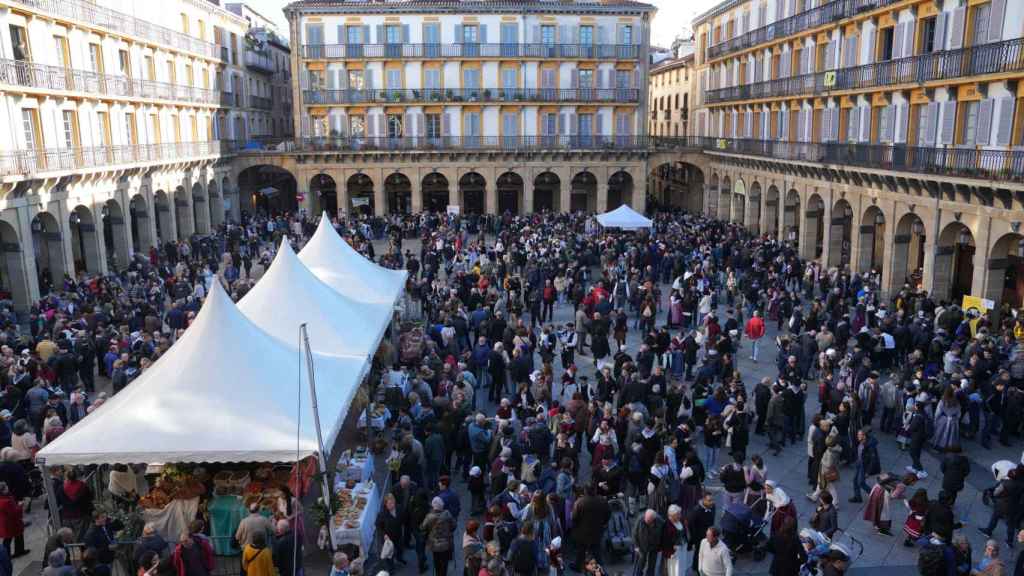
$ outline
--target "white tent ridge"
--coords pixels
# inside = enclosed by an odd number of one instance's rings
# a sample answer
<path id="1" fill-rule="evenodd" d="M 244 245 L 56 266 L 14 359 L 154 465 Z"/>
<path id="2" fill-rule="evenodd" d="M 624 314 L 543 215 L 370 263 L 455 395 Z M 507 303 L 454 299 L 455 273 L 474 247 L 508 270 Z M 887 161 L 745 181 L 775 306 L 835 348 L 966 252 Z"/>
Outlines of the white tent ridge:
<path id="1" fill-rule="evenodd" d="M 214 285 L 197 317 L 178 342 L 128 386 L 40 451 L 37 458 L 47 466 L 131 463 L 292 462 L 320 452 L 305 366 L 297 347 L 290 347 L 260 330 L 238 310 L 218 282 Z M 366 356 L 313 355 L 318 405 L 326 449 L 334 445 L 349 407 L 370 365 Z"/>
<path id="2" fill-rule="evenodd" d="M 652 227 L 652 221 L 625 204 L 611 211 L 596 216 L 598 223 L 605 228 L 617 228 L 627 230 L 648 229 Z"/>

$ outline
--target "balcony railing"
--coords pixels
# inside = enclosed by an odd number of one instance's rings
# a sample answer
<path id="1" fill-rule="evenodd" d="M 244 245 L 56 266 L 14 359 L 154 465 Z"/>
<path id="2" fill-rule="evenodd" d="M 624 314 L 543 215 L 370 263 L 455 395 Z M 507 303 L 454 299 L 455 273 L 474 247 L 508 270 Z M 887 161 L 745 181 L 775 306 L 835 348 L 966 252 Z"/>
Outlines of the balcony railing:
<path id="1" fill-rule="evenodd" d="M 536 58 L 637 60 L 640 46 L 632 45 L 514 43 L 461 43 L 457 44 L 322 44 L 302 45 L 303 57 L 309 59 L 361 59 L 374 58 L 429 59 L 469 58 Z"/>
<path id="2" fill-rule="evenodd" d="M 56 148 L 33 150 L 17 150 L 0 153 L 0 175 L 5 176 L 34 174 L 110 166 L 126 165 L 145 162 L 172 161 L 233 153 L 238 148 L 233 141 L 203 141 L 196 142 L 67 148 L 60 149 Z"/>
<path id="3" fill-rule="evenodd" d="M 955 78 L 978 76 L 987 74 L 1024 71 L 1024 37 L 1016 39 L 921 55 L 847 68 L 833 70 L 706 91 L 706 103 L 711 104 L 738 100 L 819 94 L 836 91 L 919 83 Z"/>
<path id="4" fill-rule="evenodd" d="M 494 89 L 413 89 L 391 90 L 385 89 L 363 90 L 303 90 L 303 103 L 315 105 L 334 105 L 345 104 L 430 102 L 443 103 L 464 102 L 469 103 L 562 102 L 635 102 L 639 100 L 640 90 L 634 89 Z"/>
<path id="5" fill-rule="evenodd" d="M 707 51 L 707 58 L 712 59 L 778 39 L 854 16 L 861 13 L 894 4 L 901 0 L 834 0 L 825 4 L 769 24 L 709 47 Z"/>
<path id="6" fill-rule="evenodd" d="M 206 104 L 216 104 L 218 99 L 217 91 L 155 81 L 134 79 L 126 77 L 14 60 L 0 60 L 0 84 L 52 90 L 73 91 L 119 97 L 132 97 L 183 101 Z"/>
<path id="7" fill-rule="evenodd" d="M 652 147 L 652 139 L 646 136 L 616 136 L 576 135 L 572 136 L 464 136 L 418 137 L 328 137 L 296 139 L 284 147 L 290 151 L 319 152 L 431 151 L 453 150 L 518 151 L 551 150 L 596 150 L 619 149 L 642 150 Z M 277 153 L 274 149 L 259 150 L 245 149 L 241 153 Z"/>
<path id="8" fill-rule="evenodd" d="M 244 56 L 245 65 L 255 71 L 269 74 L 273 74 L 275 70 L 274 60 L 270 54 L 247 49 L 246 48 Z"/>
<path id="9" fill-rule="evenodd" d="M 100 6 L 87 0 L 12 0 L 13 3 L 62 18 L 84 22 L 123 34 L 140 37 L 153 42 L 200 54 L 205 57 L 216 58 L 216 47 L 211 43 L 124 13 Z"/>
<path id="10" fill-rule="evenodd" d="M 270 98 L 255 96 L 249 96 L 249 107 L 264 110 L 270 110 L 274 107 L 272 101 Z"/>

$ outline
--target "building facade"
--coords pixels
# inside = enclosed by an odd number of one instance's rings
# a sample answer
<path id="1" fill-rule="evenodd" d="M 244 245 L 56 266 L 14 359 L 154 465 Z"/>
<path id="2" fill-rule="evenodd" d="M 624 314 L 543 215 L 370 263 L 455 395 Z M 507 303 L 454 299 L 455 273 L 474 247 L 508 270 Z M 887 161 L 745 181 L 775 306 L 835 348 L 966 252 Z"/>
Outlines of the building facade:
<path id="1" fill-rule="evenodd" d="M 0 2 L 0 93 L 6 113 L 0 116 L 4 152 L 0 153 L 0 237 L 4 254 L 0 267 L 0 292 L 22 307 L 76 272 L 103 273 L 125 266 L 132 256 L 164 242 L 206 232 L 239 210 L 234 182 L 224 160 L 237 142 L 272 133 L 268 111 L 250 98 L 250 73 L 245 61 L 246 20 L 233 13 L 203 0 L 171 0 L 157 3 L 110 0 L 14 0 Z"/>
<path id="2" fill-rule="evenodd" d="M 691 78 L 693 63 L 693 53 L 685 56 L 664 61 L 651 69 L 649 76 L 648 99 L 650 111 L 649 116 L 649 135 L 656 137 L 679 137 L 688 135 L 689 110 L 692 95 L 691 86 Z"/>
<path id="3" fill-rule="evenodd" d="M 243 3 L 226 3 L 225 8 L 243 18 L 249 24 L 245 38 L 244 59 L 246 69 L 251 72 L 247 79 L 247 95 L 249 107 L 253 112 L 252 124 L 257 130 L 257 134 L 275 139 L 288 138 L 294 135 L 293 125 L 291 75 L 291 58 L 288 40 L 270 19 Z"/>
<path id="4" fill-rule="evenodd" d="M 1024 293 L 1020 223 L 1024 218 L 1024 157 L 1018 149 L 1024 139 L 1024 4 L 1010 0 L 729 0 L 696 20 L 698 101 L 689 133 L 704 151 L 695 161 L 701 164 L 704 211 L 795 242 L 803 256 L 828 266 L 881 274 L 883 289 L 890 292 L 908 284 L 921 286 L 940 299 L 958 302 L 963 295 L 977 295 L 1020 307 Z"/>
<path id="5" fill-rule="evenodd" d="M 639 209 L 644 209 L 646 180 L 645 152 L 641 149 L 647 134 L 647 56 L 653 7 L 628 0 L 544 2 L 540 0 L 500 3 L 477 0 L 450 2 L 415 0 L 381 3 L 359 3 L 317 0 L 295 2 L 286 8 L 293 40 L 295 123 L 300 148 L 319 152 L 306 155 L 297 178 L 303 206 L 312 209 L 364 210 L 379 214 L 455 208 L 465 213 L 534 212 L 545 210 L 601 210 L 626 202 Z"/>

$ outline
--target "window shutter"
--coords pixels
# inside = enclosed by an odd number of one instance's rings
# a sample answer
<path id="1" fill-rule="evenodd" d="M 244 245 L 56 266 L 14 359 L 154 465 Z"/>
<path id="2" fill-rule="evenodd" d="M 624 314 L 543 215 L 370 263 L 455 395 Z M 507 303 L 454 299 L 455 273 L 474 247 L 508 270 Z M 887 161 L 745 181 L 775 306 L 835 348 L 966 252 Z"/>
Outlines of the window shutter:
<path id="1" fill-rule="evenodd" d="M 561 112 L 558 116 L 558 135 L 566 135 L 566 114 Z"/>
<path id="2" fill-rule="evenodd" d="M 402 35 L 403 43 L 410 43 L 410 26 L 406 24 L 402 26 Z"/>
<path id="3" fill-rule="evenodd" d="M 988 42 L 998 42 L 1002 40 L 1006 7 L 1006 0 L 992 0 L 990 10 L 990 21 Z"/>
<path id="4" fill-rule="evenodd" d="M 939 109 L 940 103 L 936 102 L 928 103 L 926 110 L 927 118 L 925 138 L 924 144 L 927 146 L 935 146 L 938 129 L 939 117 Z"/>
<path id="5" fill-rule="evenodd" d="M 337 25 L 337 44 L 347 44 L 347 37 L 345 32 L 346 28 L 344 25 Z"/>
<path id="6" fill-rule="evenodd" d="M 796 141 L 803 141 L 803 129 L 804 119 L 803 110 L 799 110 L 797 113 L 797 128 Z"/>
<path id="7" fill-rule="evenodd" d="M 895 143 L 901 144 L 905 144 L 907 141 L 908 111 L 908 107 L 906 103 L 897 105 L 895 115 Z"/>
<path id="8" fill-rule="evenodd" d="M 788 16 L 791 17 L 795 15 L 797 13 L 796 10 L 797 5 L 796 0 L 789 0 L 789 5 Z"/>
<path id="9" fill-rule="evenodd" d="M 633 81 L 633 89 L 641 89 L 641 72 L 639 67 L 634 70 Z"/>
<path id="10" fill-rule="evenodd" d="M 909 57 L 914 55 L 915 34 L 916 28 L 916 23 L 912 21 L 906 23 L 906 30 L 904 37 L 903 57 Z"/>
<path id="11" fill-rule="evenodd" d="M 620 24 L 616 26 L 616 45 L 620 45 L 624 44 L 625 33 L 624 32 L 624 26 Z"/>
<path id="12" fill-rule="evenodd" d="M 988 145 L 990 142 L 992 121 L 993 117 L 994 99 L 984 99 L 979 106 L 979 113 L 976 143 L 979 145 Z"/>
<path id="13" fill-rule="evenodd" d="M 461 25 L 455 25 L 454 32 L 455 37 L 453 42 L 457 44 L 462 44 L 464 39 L 463 26 Z"/>
<path id="14" fill-rule="evenodd" d="M 850 142 L 854 142 L 857 141 L 857 137 L 859 130 L 859 108 L 850 108 L 848 114 L 846 140 Z"/>
<path id="15" fill-rule="evenodd" d="M 370 25 L 362 25 L 361 28 L 361 42 L 365 44 L 371 43 L 370 32 Z"/>
<path id="16" fill-rule="evenodd" d="M 841 115 L 841 111 L 838 107 L 833 109 L 832 136 L 832 141 L 838 141 L 840 129 Z"/>
<path id="17" fill-rule="evenodd" d="M 874 46 L 875 30 L 864 31 L 862 49 L 865 49 L 865 58 L 863 62 L 865 64 L 869 64 L 874 62 L 875 54 Z"/>
<path id="18" fill-rule="evenodd" d="M 870 137 L 871 113 L 871 106 L 866 106 L 861 108 L 860 121 L 860 136 L 859 140 L 862 144 L 868 142 Z"/>
<path id="19" fill-rule="evenodd" d="M 936 17 L 933 35 L 933 52 L 936 52 L 944 50 L 944 45 L 947 35 L 946 33 L 948 25 L 948 13 L 943 11 L 938 13 Z"/>
<path id="20" fill-rule="evenodd" d="M 902 57 L 903 36 L 905 29 L 904 23 L 897 23 L 894 29 L 892 48 L 892 59 L 897 59 Z"/>
<path id="21" fill-rule="evenodd" d="M 965 21 L 966 9 L 962 6 L 953 10 L 952 15 L 952 23 L 950 35 L 950 41 L 949 46 L 951 50 L 961 49 L 964 44 Z"/>
<path id="22" fill-rule="evenodd" d="M 604 132 L 603 121 L 604 115 L 598 112 L 595 116 L 595 131 L 598 136 L 603 136 Z"/>
<path id="23" fill-rule="evenodd" d="M 808 142 L 812 141 L 813 117 L 813 109 L 808 108 L 804 111 L 805 115 L 804 126 L 805 137 L 805 141 Z"/>
<path id="24" fill-rule="evenodd" d="M 569 112 L 567 116 L 568 120 L 568 130 L 570 136 L 574 136 L 578 133 L 577 126 L 577 114 Z"/>
<path id="25" fill-rule="evenodd" d="M 447 137 L 451 135 L 451 114 L 447 112 L 442 112 L 441 116 L 442 124 L 442 136 Z"/>
<path id="26" fill-rule="evenodd" d="M 831 42 L 826 45 L 825 69 L 833 69 L 835 43 Z"/>
<path id="27" fill-rule="evenodd" d="M 948 101 L 942 103 L 942 119 L 941 132 L 939 136 L 939 145 L 951 145 L 953 142 L 957 105 L 956 101 Z"/>
<path id="28" fill-rule="evenodd" d="M 852 67 L 856 65 L 857 61 L 856 48 L 857 44 L 856 43 L 857 39 L 854 35 L 845 39 L 846 42 L 844 64 L 848 67 Z"/>
<path id="29" fill-rule="evenodd" d="M 488 42 L 487 37 L 487 25 L 482 23 L 479 27 L 479 43 L 485 44 Z"/>
<path id="30" fill-rule="evenodd" d="M 532 28 L 532 43 L 537 44 L 543 43 L 542 42 L 541 27 L 538 25 L 534 25 Z"/>
<path id="31" fill-rule="evenodd" d="M 337 90 L 336 81 L 336 75 L 335 70 L 326 70 L 327 84 L 327 90 Z"/>
<path id="32" fill-rule="evenodd" d="M 384 44 L 386 40 L 386 37 L 384 29 L 384 25 L 376 25 L 376 44 Z M 365 43 L 371 43 L 368 38 Z"/>
<path id="33" fill-rule="evenodd" d="M 1003 146 L 1007 146 L 1011 144 L 1015 99 L 1012 97 L 1003 97 L 998 99 L 999 107 L 999 118 L 996 139 L 996 145 Z"/>
<path id="34" fill-rule="evenodd" d="M 337 70 L 337 85 L 339 90 L 346 90 L 349 88 L 348 83 L 348 76 L 347 71 L 345 68 Z"/>

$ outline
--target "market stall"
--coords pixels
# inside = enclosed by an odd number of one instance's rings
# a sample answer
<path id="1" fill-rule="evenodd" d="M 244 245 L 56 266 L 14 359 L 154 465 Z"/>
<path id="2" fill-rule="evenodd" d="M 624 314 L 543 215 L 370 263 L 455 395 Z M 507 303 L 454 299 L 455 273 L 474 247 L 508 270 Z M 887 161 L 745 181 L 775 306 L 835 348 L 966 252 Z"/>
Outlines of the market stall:
<path id="1" fill-rule="evenodd" d="M 624 204 L 613 210 L 596 216 L 597 221 L 603 228 L 615 228 L 625 230 L 651 229 L 653 222 L 627 205 Z"/>
<path id="2" fill-rule="evenodd" d="M 337 544 L 351 544 L 359 547 L 361 556 L 366 556 L 371 548 L 374 536 L 375 522 L 380 509 L 381 501 L 380 495 L 372 480 L 355 484 L 341 482 L 336 479 L 334 488 L 337 498 L 337 506 L 330 523 Z"/>

